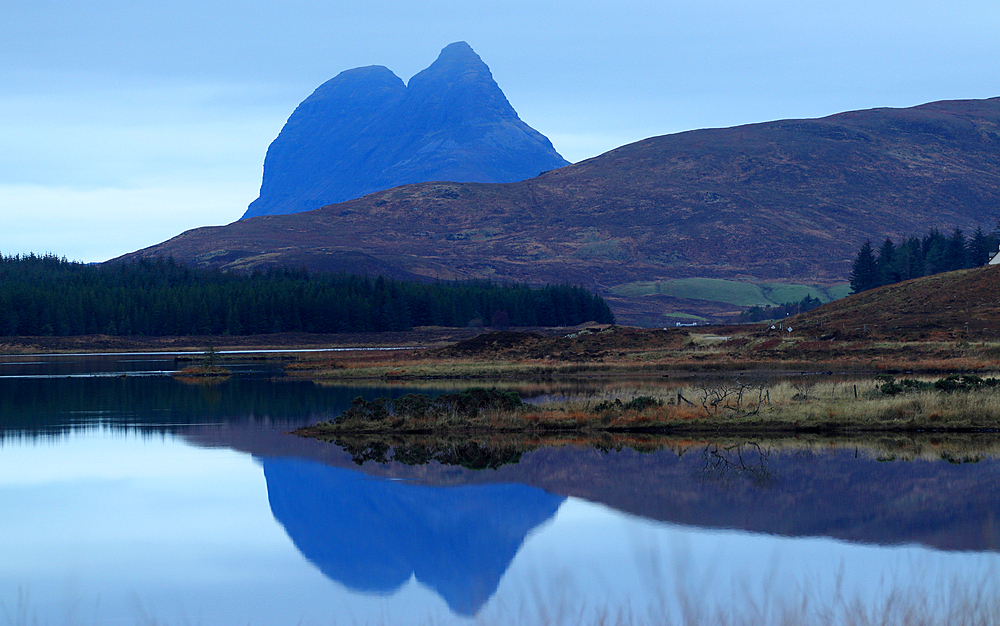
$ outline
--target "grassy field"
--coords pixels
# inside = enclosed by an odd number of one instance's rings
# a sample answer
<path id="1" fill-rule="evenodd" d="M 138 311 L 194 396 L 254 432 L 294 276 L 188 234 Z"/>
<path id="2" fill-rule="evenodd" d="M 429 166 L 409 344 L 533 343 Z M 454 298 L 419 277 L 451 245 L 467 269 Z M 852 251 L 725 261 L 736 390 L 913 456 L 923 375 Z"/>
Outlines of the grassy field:
<path id="1" fill-rule="evenodd" d="M 776 283 L 747 283 L 721 279 L 699 278 L 690 278 L 659 282 L 636 282 L 616 286 L 611 290 L 613 294 L 631 297 L 650 295 L 662 295 L 688 299 L 715 301 L 737 306 L 776 305 L 800 301 L 807 296 L 827 302 L 846 296 L 850 290 L 849 285 L 839 285 L 831 287 Z"/>

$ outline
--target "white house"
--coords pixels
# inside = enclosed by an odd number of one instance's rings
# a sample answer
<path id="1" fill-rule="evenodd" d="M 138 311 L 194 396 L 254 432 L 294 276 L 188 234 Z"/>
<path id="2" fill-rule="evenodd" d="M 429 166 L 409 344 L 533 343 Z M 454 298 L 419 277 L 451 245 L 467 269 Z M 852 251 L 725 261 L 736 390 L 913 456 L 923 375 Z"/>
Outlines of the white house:
<path id="1" fill-rule="evenodd" d="M 996 265 L 1000 264 L 1000 251 L 998 251 L 991 259 L 988 264 L 991 265 Z"/>

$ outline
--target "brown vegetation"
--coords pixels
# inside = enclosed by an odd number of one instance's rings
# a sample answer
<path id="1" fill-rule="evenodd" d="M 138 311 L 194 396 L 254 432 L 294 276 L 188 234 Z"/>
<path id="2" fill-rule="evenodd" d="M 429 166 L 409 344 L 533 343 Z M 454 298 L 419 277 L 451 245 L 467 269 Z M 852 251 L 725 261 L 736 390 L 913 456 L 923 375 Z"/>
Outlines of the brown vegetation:
<path id="1" fill-rule="evenodd" d="M 826 329 L 821 325 L 798 324 L 792 320 L 793 331 L 762 325 L 655 330 L 618 327 L 596 328 L 551 336 L 535 333 L 488 332 L 447 347 L 405 352 L 349 353 L 333 356 L 303 356 L 287 370 L 291 373 L 319 379 L 383 379 L 412 380 L 445 378 L 518 379 L 524 380 L 566 377 L 661 376 L 679 372 L 694 373 L 747 371 L 877 373 L 918 372 L 938 373 L 985 372 L 1000 368 L 1000 339 L 972 341 L 961 338 L 920 341 L 892 341 L 852 336 L 815 337 Z"/>
<path id="2" fill-rule="evenodd" d="M 877 288 L 826 305 L 796 317 L 795 322 L 801 331 L 828 340 L 856 339 L 862 341 L 884 340 L 928 342 L 933 341 L 1000 341 L 1000 266 L 989 266 L 944 273 Z"/>

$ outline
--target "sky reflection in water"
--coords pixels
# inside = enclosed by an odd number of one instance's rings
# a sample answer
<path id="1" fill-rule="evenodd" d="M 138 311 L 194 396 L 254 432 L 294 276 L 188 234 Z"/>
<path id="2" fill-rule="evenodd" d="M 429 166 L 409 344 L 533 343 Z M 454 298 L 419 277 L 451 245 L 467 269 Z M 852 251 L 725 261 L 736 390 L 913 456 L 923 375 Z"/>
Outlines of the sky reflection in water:
<path id="1" fill-rule="evenodd" d="M 982 588 L 995 592 L 999 561 L 997 551 L 943 551 L 916 545 L 878 546 L 818 537 L 784 537 L 733 530 L 713 530 L 656 521 L 574 497 L 480 474 L 494 483 L 440 486 L 377 477 L 346 465 L 337 467 L 304 458 L 276 457 L 241 451 L 240 445 L 192 445 L 198 436 L 103 426 L 39 436 L 24 434 L 0 440 L 0 613 L 6 620 L 58 624 L 157 624 L 575 623 L 623 613 L 634 623 L 659 622 L 664 615 L 696 614 L 756 605 L 765 617 L 808 596 L 814 607 L 857 599 L 878 604 L 893 592 L 923 604 L 924 611 L 946 612 L 953 601 Z M 250 420 L 226 434 L 232 441 L 258 433 L 263 427 Z"/>

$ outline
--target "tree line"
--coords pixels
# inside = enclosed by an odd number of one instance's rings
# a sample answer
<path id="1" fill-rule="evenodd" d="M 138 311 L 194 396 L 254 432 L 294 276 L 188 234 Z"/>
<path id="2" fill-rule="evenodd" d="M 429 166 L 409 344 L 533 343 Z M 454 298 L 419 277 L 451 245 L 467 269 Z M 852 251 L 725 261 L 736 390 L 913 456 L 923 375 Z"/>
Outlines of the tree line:
<path id="1" fill-rule="evenodd" d="M 854 294 L 880 286 L 938 273 L 981 266 L 986 264 L 997 251 L 1000 244 L 1000 230 L 988 234 L 978 227 L 971 237 L 967 238 L 961 229 L 956 228 L 950 235 L 945 235 L 934 228 L 921 237 L 912 235 L 896 246 L 888 236 L 876 252 L 873 248 L 870 240 L 865 242 L 857 254 L 853 263 L 850 282 Z"/>
<path id="2" fill-rule="evenodd" d="M 738 323 L 749 323 L 770 320 L 781 319 L 790 315 L 795 315 L 809 311 L 819 307 L 823 301 L 808 294 L 798 302 L 786 302 L 780 305 L 752 306 L 740 313 L 735 320 Z"/>
<path id="3" fill-rule="evenodd" d="M 570 284 L 534 288 L 520 284 L 499 284 L 484 280 L 424 283 L 341 273 L 323 273 L 291 268 L 271 268 L 247 274 L 189 267 L 169 259 L 141 259 L 124 263 L 89 265 L 50 255 L 0 256 L 0 336 L 60 336 L 94 334 L 160 336 L 185 335 L 241 335 L 286 332 L 327 333 L 401 331 L 420 326 L 568 326 L 585 322 L 614 323 L 614 316 L 602 297 Z"/>

